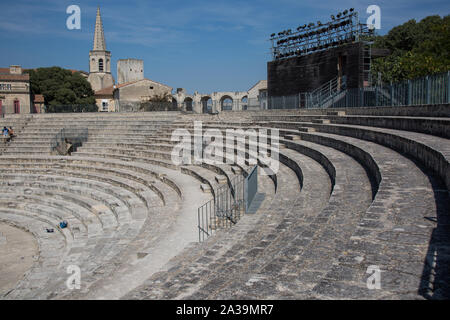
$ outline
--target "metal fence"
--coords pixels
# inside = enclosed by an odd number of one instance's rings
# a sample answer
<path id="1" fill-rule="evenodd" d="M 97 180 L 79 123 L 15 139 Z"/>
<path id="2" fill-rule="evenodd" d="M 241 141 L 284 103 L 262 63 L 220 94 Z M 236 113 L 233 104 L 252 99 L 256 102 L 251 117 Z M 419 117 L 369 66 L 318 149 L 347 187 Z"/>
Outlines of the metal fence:
<path id="1" fill-rule="evenodd" d="M 366 107 L 379 106 L 399 106 L 422 105 L 433 105 L 450 103 L 450 72 L 443 74 L 439 74 L 423 78 L 401 82 L 389 85 L 347 90 L 344 96 L 339 100 L 334 103 L 333 107 L 355 107 L 362 106 Z"/>
<path id="2" fill-rule="evenodd" d="M 48 105 L 44 107 L 44 112 L 47 113 L 72 113 L 91 112 L 98 112 L 98 106 L 96 105 Z"/>
<path id="3" fill-rule="evenodd" d="M 311 94 L 310 92 L 287 96 L 269 97 L 269 109 L 288 109 L 311 108 L 371 107 L 380 106 L 396 106 L 429 105 L 446 104 L 450 103 L 450 71 L 447 72 L 433 75 L 421 78 L 385 85 L 370 87 L 341 90 L 327 96 L 326 99 L 318 100 L 316 96 Z"/>
<path id="4" fill-rule="evenodd" d="M 61 149 L 62 146 L 66 146 L 67 144 L 71 144 L 71 151 L 76 152 L 77 148 L 81 146 L 84 141 L 85 143 L 88 139 L 88 135 L 89 133 L 88 128 L 72 128 L 68 127 L 70 128 L 65 128 L 61 129 L 59 133 L 53 137 L 50 143 L 51 152 L 57 152 L 60 154 L 66 154 L 66 152 Z"/>
<path id="5" fill-rule="evenodd" d="M 268 108 L 268 104 L 267 97 L 262 98 L 260 97 L 256 98 L 248 98 L 247 103 L 243 103 L 242 110 L 255 110 L 259 109 L 263 110 Z"/>
<path id="6" fill-rule="evenodd" d="M 117 112 L 131 112 L 154 111 L 179 111 L 179 110 L 176 104 L 170 101 L 139 101 L 119 100 L 115 100 L 115 104 Z"/>
<path id="7" fill-rule="evenodd" d="M 199 242 L 202 242 L 219 229 L 226 229 L 231 227 L 236 224 L 243 214 L 245 214 L 257 192 L 257 165 L 246 178 L 242 175 L 237 176 L 226 185 L 219 188 L 214 192 L 215 196 L 214 198 L 198 208 L 198 220 Z"/>

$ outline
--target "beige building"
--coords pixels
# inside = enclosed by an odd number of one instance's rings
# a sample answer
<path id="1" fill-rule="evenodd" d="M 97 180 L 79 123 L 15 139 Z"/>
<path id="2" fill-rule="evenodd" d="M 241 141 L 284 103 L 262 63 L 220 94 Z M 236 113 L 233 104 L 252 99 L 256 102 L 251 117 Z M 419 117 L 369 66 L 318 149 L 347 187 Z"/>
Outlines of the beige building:
<path id="1" fill-rule="evenodd" d="M 96 103 L 100 112 L 138 111 L 139 111 L 142 104 L 151 100 L 157 96 L 162 97 L 166 96 L 168 101 L 171 101 L 172 95 L 171 96 L 172 87 L 144 78 L 145 79 L 125 83 L 113 86 L 96 91 L 95 94 Z"/>
<path id="2" fill-rule="evenodd" d="M 28 74 L 24 74 L 21 67 L 12 65 L 8 68 L 0 68 L 0 114 L 25 113 L 32 113 L 32 106 L 30 94 L 30 79 Z"/>
<path id="3" fill-rule="evenodd" d="M 101 112 L 114 112 L 116 111 L 114 99 L 113 94 L 115 89 L 114 86 L 109 86 L 111 87 L 105 88 L 95 92 L 95 96 L 96 104 L 98 107 L 98 111 Z"/>
<path id="4" fill-rule="evenodd" d="M 261 110 L 268 109 L 267 98 L 267 80 L 260 80 L 252 87 L 248 90 L 248 102 L 247 109 L 250 110 Z"/>
<path id="5" fill-rule="evenodd" d="M 118 111 L 138 111 L 142 103 L 149 101 L 156 96 L 160 97 L 167 96 L 169 97 L 168 101 L 171 101 L 171 93 L 173 88 L 149 79 L 144 78 L 144 79 L 132 82 L 121 84 L 116 86 L 113 95 L 117 112 Z"/>

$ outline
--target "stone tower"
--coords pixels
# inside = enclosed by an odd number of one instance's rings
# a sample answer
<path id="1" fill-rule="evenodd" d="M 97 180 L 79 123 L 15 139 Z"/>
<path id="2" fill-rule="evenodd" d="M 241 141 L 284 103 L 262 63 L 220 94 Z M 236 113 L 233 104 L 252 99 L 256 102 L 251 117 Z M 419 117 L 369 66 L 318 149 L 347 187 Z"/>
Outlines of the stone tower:
<path id="1" fill-rule="evenodd" d="M 143 60 L 137 59 L 122 59 L 118 60 L 117 67 L 117 78 L 118 84 L 126 83 L 128 82 L 132 82 L 144 79 L 144 69 Z"/>
<path id="2" fill-rule="evenodd" d="M 114 85 L 114 79 L 111 74 L 111 52 L 106 50 L 106 46 L 102 22 L 100 13 L 100 9 L 98 7 L 97 12 L 94 37 L 93 50 L 90 51 L 89 56 L 90 59 L 89 64 L 89 75 L 88 80 L 90 83 L 93 90 L 97 91 Z"/>

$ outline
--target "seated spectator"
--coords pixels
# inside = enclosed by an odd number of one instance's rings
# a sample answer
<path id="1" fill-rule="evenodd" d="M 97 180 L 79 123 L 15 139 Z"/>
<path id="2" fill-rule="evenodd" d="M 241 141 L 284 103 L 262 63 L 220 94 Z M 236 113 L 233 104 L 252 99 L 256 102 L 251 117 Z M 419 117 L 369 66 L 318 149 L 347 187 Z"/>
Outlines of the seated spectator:
<path id="1" fill-rule="evenodd" d="M 11 141 L 13 137 L 15 137 L 14 131 L 13 131 L 12 127 L 9 127 L 8 131 L 10 138 Z"/>
<path id="2" fill-rule="evenodd" d="M 5 145 L 6 143 L 9 139 L 9 132 L 7 128 L 5 126 L 2 131 L 3 138 Z"/>

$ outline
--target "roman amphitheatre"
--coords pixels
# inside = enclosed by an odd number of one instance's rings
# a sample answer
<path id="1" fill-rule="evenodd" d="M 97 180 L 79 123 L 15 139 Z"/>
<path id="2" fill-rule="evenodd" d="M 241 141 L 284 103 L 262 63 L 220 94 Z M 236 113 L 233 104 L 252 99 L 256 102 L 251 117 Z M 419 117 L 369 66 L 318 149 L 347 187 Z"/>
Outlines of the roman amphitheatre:
<path id="1" fill-rule="evenodd" d="M 391 86 L 370 85 L 370 72 L 365 61 L 384 55 L 359 38 L 361 24 L 356 22 L 352 8 L 325 25 L 310 25 L 272 35 L 273 61 L 268 63 L 268 96 L 263 108 L 244 110 L 241 95 L 225 110 L 216 102 L 211 109 L 198 93 L 189 102 L 189 108 L 175 97 L 186 97 L 181 89 L 167 104 L 176 107 L 174 111 L 137 111 L 50 113 L 20 113 L 20 100 L 11 89 L 23 76 L 14 65 L 6 77 L 14 85 L 4 84 L 1 90 L 7 90 L 0 127 L 13 128 L 15 137 L 0 142 L 0 300 L 27 299 L 134 299 L 141 300 L 184 299 L 202 300 L 265 299 L 281 300 L 296 299 L 450 299 L 450 72 Z M 90 58 L 91 76 L 100 84 L 110 76 L 110 62 L 98 10 L 95 39 Z M 221 139 L 229 129 L 242 130 L 245 134 L 243 141 Z M 211 150 L 218 161 L 189 161 Z M 178 147 L 196 147 L 177 163 L 172 156 L 180 154 Z M 268 166 L 260 154 L 270 155 L 276 166 Z M 141 79 L 136 81 L 149 91 L 150 79 Z M 141 61 L 124 61 L 125 66 L 137 64 L 141 75 Z M 110 87 L 110 100 L 122 87 Z M 318 59 L 325 62 L 320 68 L 313 62 Z M 252 132 L 259 132 L 258 140 L 252 139 Z M 216 138 L 204 139 L 211 131 Z M 201 122 L 200 131 L 194 126 Z"/>
<path id="2" fill-rule="evenodd" d="M 449 202 L 450 170 L 449 105 L 429 106 L 296 110 L 222 113 L 216 115 L 200 115 L 172 112 L 5 115 L 0 125 L 16 128 L 17 137 L 1 150 L 1 194 L 2 270 L 2 299 L 241 299 L 341 299 L 448 298 Z M 253 166 L 232 164 L 175 166 L 171 160 L 171 134 L 175 128 L 193 129 L 193 120 L 202 120 L 204 128 L 278 128 L 280 133 L 279 146 L 279 171 L 274 175 L 258 175 L 258 194 L 264 195 L 254 212 L 242 215 L 238 221 L 225 229 L 215 220 L 214 234 L 199 243 L 197 208 L 213 198 L 223 176 L 226 184 L 240 175 L 246 178 Z M 90 130 L 87 141 L 69 156 L 51 155 L 51 140 L 62 128 L 74 126 Z M 71 291 L 66 285 L 68 265 L 77 265 L 81 270 L 81 289 Z M 376 264 L 381 270 L 381 289 L 367 290 L 367 267 Z M 127 134 L 113 134 L 119 125 L 127 130 Z M 59 221 L 67 221 L 67 228 L 59 228 Z"/>

